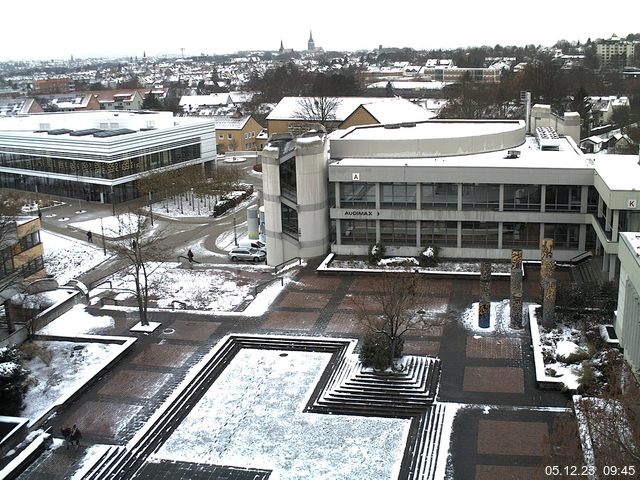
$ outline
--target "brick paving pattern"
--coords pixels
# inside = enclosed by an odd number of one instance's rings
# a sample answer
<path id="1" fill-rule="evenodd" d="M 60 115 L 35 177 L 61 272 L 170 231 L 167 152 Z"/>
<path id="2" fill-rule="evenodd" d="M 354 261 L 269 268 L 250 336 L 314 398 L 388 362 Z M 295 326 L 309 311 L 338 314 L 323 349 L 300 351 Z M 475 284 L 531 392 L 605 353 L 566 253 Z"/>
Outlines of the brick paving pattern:
<path id="1" fill-rule="evenodd" d="M 436 341 L 418 340 L 413 340 L 405 340 L 404 344 L 403 353 L 411 355 L 416 355 L 437 356 L 439 352 L 440 348 L 440 342 Z"/>
<path id="2" fill-rule="evenodd" d="M 329 322 L 325 328 L 325 331 L 329 332 L 348 333 L 353 333 L 357 335 L 365 333 L 366 329 L 357 319 L 354 314 L 341 313 L 337 313 L 332 315 Z"/>
<path id="3" fill-rule="evenodd" d="M 184 345 L 160 344 L 150 344 L 143 351 L 132 360 L 132 363 L 141 365 L 161 367 L 181 367 L 191 356 L 196 351 L 196 347 Z"/>
<path id="4" fill-rule="evenodd" d="M 263 324 L 263 328 L 267 329 L 304 330 L 308 330 L 314 327 L 314 325 L 318 318 L 319 314 L 314 312 L 275 311 L 269 314 L 269 319 Z"/>
<path id="5" fill-rule="evenodd" d="M 464 391 L 502 393 L 524 393 L 524 379 L 522 369 L 511 367 L 465 367 L 463 386 Z"/>
<path id="6" fill-rule="evenodd" d="M 477 453 L 481 454 L 504 455 L 537 456 L 543 456 L 543 443 L 549 432 L 547 423 L 537 422 L 502 421 L 486 420 L 481 420 L 479 424 L 477 444 Z"/>
<path id="7" fill-rule="evenodd" d="M 487 465 L 476 465 L 476 471 L 475 480 L 538 480 L 544 478 L 544 473 L 539 467 L 517 466 Z"/>
<path id="8" fill-rule="evenodd" d="M 145 371 L 139 370 L 120 370 L 108 379 L 106 384 L 97 393 L 101 395 L 120 395 L 126 397 L 142 398 L 146 399 L 153 398 L 164 385 L 168 381 L 172 378 L 172 374 Z"/>
<path id="9" fill-rule="evenodd" d="M 309 308 L 320 309 L 326 307 L 330 299 L 330 295 L 319 293 L 318 294 L 312 293 L 290 292 L 285 294 L 280 302 L 279 301 L 278 307 Z"/>
<path id="10" fill-rule="evenodd" d="M 160 337 L 177 340 L 182 340 L 199 341 L 208 339 L 215 333 L 220 324 L 219 322 L 197 321 L 193 321 L 177 320 L 169 326 L 174 332 L 169 334 L 163 332 Z"/>
<path id="11" fill-rule="evenodd" d="M 467 338 L 466 357 L 481 358 L 508 359 L 518 359 L 522 356 L 521 338 L 503 337 L 482 337 L 478 338 L 472 337 Z"/>
<path id="12" fill-rule="evenodd" d="M 131 405 L 118 403 L 90 401 L 82 404 L 78 410 L 73 414 L 73 423 L 77 424 L 84 436 L 91 434 L 115 438 L 126 425 L 143 407 L 138 405 Z"/>

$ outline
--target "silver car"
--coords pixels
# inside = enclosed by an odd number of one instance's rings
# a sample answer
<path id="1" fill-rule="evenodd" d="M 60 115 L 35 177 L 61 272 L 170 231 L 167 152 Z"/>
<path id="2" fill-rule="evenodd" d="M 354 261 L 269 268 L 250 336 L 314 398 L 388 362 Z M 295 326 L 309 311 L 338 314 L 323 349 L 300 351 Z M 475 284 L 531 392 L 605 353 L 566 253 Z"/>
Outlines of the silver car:
<path id="1" fill-rule="evenodd" d="M 253 248 L 247 247 L 236 247 L 229 251 L 228 256 L 232 261 L 244 260 L 258 262 L 264 261 L 266 257 L 266 253 L 264 251 Z"/>

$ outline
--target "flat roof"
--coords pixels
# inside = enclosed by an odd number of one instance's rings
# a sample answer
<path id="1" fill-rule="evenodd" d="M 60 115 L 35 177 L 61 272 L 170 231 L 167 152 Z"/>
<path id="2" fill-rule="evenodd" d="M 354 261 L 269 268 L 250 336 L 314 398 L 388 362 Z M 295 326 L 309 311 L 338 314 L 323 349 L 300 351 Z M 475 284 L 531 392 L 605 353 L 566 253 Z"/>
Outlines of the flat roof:
<path id="1" fill-rule="evenodd" d="M 448 120 L 433 120 L 419 123 L 403 123 L 392 125 L 383 125 L 356 127 L 345 132 L 339 139 L 360 140 L 415 140 L 446 138 L 456 138 L 514 132 L 521 129 L 525 123 L 521 121 L 489 121 L 484 120 L 475 122 L 467 120 L 462 121 Z"/>

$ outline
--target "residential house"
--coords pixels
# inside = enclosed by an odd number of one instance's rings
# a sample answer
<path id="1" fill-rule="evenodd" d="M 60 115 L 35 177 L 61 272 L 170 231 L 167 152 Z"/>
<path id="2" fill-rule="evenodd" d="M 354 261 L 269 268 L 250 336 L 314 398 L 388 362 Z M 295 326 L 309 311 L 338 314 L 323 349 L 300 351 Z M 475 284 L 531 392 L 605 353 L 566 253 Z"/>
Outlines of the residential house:
<path id="1" fill-rule="evenodd" d="M 427 120 L 433 117 L 431 113 L 407 100 L 401 98 L 375 97 L 327 97 L 319 101 L 335 102 L 335 106 L 329 114 L 325 123 L 328 130 L 343 129 L 356 125 L 385 124 L 400 122 L 413 122 Z M 305 106 L 317 100 L 313 97 L 284 97 L 267 117 L 267 127 L 270 135 L 277 133 L 286 133 L 298 126 L 318 122 L 312 115 L 305 111 Z"/>
<path id="2" fill-rule="evenodd" d="M 36 99 L 23 97 L 22 98 L 4 99 L 0 99 L 0 116 L 9 116 L 43 112 L 42 108 Z"/>
<path id="3" fill-rule="evenodd" d="M 18 278 L 28 278 L 42 274 L 44 270 L 43 253 L 43 248 L 40 237 L 40 231 L 41 225 L 38 217 L 33 217 L 8 221 L 1 224 L 2 234 L 0 241 L 0 300 L 3 302 L 16 292 L 11 288 Z"/>
<path id="4" fill-rule="evenodd" d="M 101 110 L 141 110 L 144 99 L 144 97 L 138 89 L 127 89 L 125 90 L 107 90 L 90 92 L 97 98 Z"/>
<path id="5" fill-rule="evenodd" d="M 220 153 L 235 151 L 255 151 L 259 149 L 258 137 L 263 129 L 262 127 L 253 116 L 236 114 L 232 116 L 218 115 L 214 115 L 206 118 L 212 119 L 215 125 L 217 150 Z M 263 147 L 266 142 L 262 141 Z"/>
<path id="6" fill-rule="evenodd" d="M 88 110 L 100 110 L 100 104 L 95 96 L 91 93 L 67 93 L 65 94 L 42 95 L 37 97 L 40 101 L 44 110 L 48 111 L 65 112 L 76 112 Z"/>

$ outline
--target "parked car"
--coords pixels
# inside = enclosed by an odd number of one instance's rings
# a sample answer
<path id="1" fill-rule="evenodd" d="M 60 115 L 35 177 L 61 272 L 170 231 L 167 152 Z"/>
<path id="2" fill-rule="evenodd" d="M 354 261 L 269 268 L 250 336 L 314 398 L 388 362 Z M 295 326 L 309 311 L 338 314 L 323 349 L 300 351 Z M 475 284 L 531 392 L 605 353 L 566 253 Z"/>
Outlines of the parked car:
<path id="1" fill-rule="evenodd" d="M 233 261 L 237 261 L 244 260 L 258 262 L 264 261 L 266 257 L 266 253 L 264 251 L 253 248 L 247 247 L 236 247 L 228 252 L 229 258 Z"/>
<path id="2" fill-rule="evenodd" d="M 245 248 L 252 248 L 266 252 L 266 244 L 263 242 L 259 240 L 244 240 L 239 242 L 239 246 Z"/>

